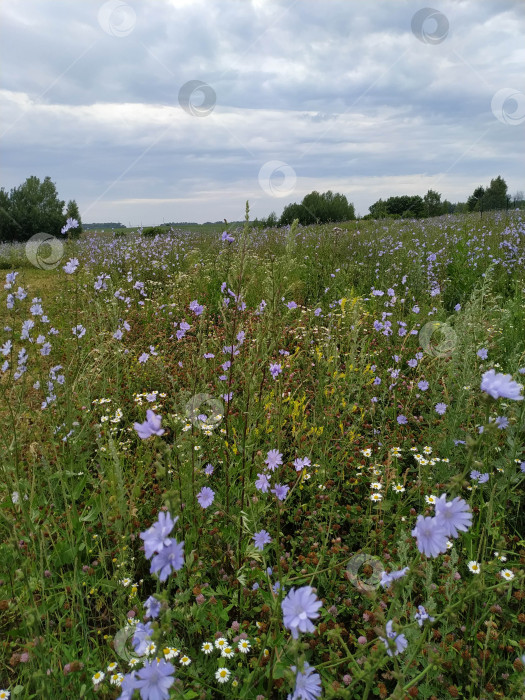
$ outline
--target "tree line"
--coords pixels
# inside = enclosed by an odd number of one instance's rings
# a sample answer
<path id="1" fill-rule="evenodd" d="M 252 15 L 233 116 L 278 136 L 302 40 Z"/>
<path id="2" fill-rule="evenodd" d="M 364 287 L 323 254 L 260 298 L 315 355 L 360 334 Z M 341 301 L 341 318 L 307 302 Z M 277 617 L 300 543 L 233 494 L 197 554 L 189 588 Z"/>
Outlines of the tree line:
<path id="1" fill-rule="evenodd" d="M 413 195 L 392 196 L 385 200 L 379 199 L 369 207 L 369 213 L 362 218 L 366 219 L 427 218 L 453 213 L 479 212 L 504 209 L 512 207 L 525 208 L 524 192 L 518 191 L 511 199 L 507 192 L 507 184 L 501 176 L 496 176 L 485 189 L 481 186 L 477 187 L 467 201 L 454 203 L 441 199 L 441 194 L 430 188 L 424 196 Z M 315 191 L 304 197 L 301 203 L 288 204 L 279 218 L 273 211 L 267 218 L 255 220 L 255 224 L 264 227 L 281 226 L 291 224 L 295 218 L 303 225 L 346 221 L 355 219 L 354 205 L 342 194 L 329 192 L 322 194 Z"/>
<path id="2" fill-rule="evenodd" d="M 75 219 L 78 223 L 78 227 L 69 229 L 69 236 L 78 236 L 82 231 L 82 225 L 78 206 L 75 200 L 71 200 L 66 203 L 59 199 L 56 187 L 48 175 L 42 182 L 37 176 L 30 176 L 23 184 L 8 191 L 0 187 L 0 241 L 7 242 L 24 242 L 31 238 L 34 234 L 42 232 L 59 236 L 68 219 Z"/>

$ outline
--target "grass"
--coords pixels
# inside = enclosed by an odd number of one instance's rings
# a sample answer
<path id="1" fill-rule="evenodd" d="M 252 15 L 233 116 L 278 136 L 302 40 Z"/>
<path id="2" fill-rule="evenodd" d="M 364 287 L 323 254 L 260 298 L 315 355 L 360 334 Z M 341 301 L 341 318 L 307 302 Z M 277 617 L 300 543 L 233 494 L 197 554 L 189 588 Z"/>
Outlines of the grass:
<path id="1" fill-rule="evenodd" d="M 234 243 L 221 242 L 220 230 L 173 231 L 157 238 L 90 232 L 80 240 L 65 242 L 61 264 L 45 271 L 30 264 L 21 245 L 0 248 L 0 267 L 19 274 L 2 292 L 1 371 L 0 594 L 0 687 L 19 698 L 65 697 L 119 698 L 121 676 L 159 656 L 176 667 L 170 698 L 286 698 L 306 660 L 319 676 L 323 698 L 523 698 L 525 517 L 523 511 L 525 402 L 490 398 L 480 387 L 482 375 L 492 367 L 523 384 L 525 362 L 525 223 L 519 211 L 507 216 L 448 216 L 424 221 L 350 222 L 344 225 L 255 230 L 248 224 L 229 227 Z M 421 554 L 412 532 L 418 515 L 434 516 L 433 500 L 444 494 L 467 501 L 473 521 L 437 558 Z M 150 570 L 139 535 L 155 523 L 162 509 L 178 519 L 170 536 L 184 542 L 184 564 L 162 582 Z M 313 586 L 322 605 L 312 631 L 293 638 L 284 623 L 281 604 L 292 588 Z M 161 614 L 152 621 L 151 656 L 137 655 L 132 643 L 136 623 L 144 621 L 146 599 L 153 594 L 162 604 Z M 388 620 L 407 641 L 406 649 L 390 657 L 382 640 Z M 134 425 L 145 421 L 148 408 L 161 417 L 163 434 L 141 439 Z M 202 652 L 202 645 L 222 636 L 233 646 L 233 658 Z M 262 474 L 288 489 L 284 501 L 254 486 Z M 387 589 L 380 585 L 378 573 L 409 569 Z M 270 472 L 265 462 L 271 449 L 280 452 L 282 464 Z M 203 487 L 212 488 L 214 502 L 204 509 L 197 498 Z M 421 604 L 434 619 L 420 626 L 414 616 Z M 265 529 L 272 541 L 256 549 L 253 535 Z M 69 275 L 62 269 L 69 258 L 78 258 L 78 268 Z M 231 672 L 224 684 L 215 677 L 221 667 Z M 489 476 L 484 484 L 471 477 L 473 470 Z M 241 638 L 249 640 L 248 654 L 237 649 Z M 27 293 L 9 303 L 19 286 Z"/>

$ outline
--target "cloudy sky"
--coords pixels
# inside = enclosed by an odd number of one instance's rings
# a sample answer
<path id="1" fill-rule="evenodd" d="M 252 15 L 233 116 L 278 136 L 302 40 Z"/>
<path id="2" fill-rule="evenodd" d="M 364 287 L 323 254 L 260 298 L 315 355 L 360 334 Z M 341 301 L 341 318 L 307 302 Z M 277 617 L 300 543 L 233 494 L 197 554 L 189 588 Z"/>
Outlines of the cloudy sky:
<path id="1" fill-rule="evenodd" d="M 343 192 L 362 216 L 380 196 L 424 193 L 431 187 L 451 201 L 464 201 L 478 184 L 487 185 L 498 173 L 506 179 L 510 193 L 525 189 L 525 43 L 525 2 L 521 0 L 436 0 L 433 10 L 416 0 L 97 0 L 1 0 L 0 15 L 0 185 L 8 189 L 23 183 L 28 176 L 52 177 L 62 200 L 77 199 L 84 222 L 117 221 L 133 226 L 175 221 L 240 220 L 249 199 L 252 218 L 282 212 L 283 207 L 313 190 Z"/>

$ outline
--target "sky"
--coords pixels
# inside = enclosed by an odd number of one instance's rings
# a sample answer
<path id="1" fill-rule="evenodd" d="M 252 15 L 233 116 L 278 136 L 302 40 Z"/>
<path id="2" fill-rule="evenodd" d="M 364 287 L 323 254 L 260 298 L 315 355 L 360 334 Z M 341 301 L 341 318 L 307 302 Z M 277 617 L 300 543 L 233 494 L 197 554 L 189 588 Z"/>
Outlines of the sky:
<path id="1" fill-rule="evenodd" d="M 0 185 L 8 190 L 23 183 L 28 176 L 51 177 L 62 200 L 76 199 L 84 223 L 118 221 L 130 226 L 243 219 L 248 199 L 251 219 L 264 217 L 315 190 L 343 193 L 361 216 L 376 199 L 435 190 L 451 202 L 465 201 L 478 185 L 487 186 L 497 174 L 505 178 L 510 194 L 525 189 L 525 2 L 521 0 L 436 0 L 432 9 L 415 0 L 81 0 L 1 0 L 0 13 Z"/>

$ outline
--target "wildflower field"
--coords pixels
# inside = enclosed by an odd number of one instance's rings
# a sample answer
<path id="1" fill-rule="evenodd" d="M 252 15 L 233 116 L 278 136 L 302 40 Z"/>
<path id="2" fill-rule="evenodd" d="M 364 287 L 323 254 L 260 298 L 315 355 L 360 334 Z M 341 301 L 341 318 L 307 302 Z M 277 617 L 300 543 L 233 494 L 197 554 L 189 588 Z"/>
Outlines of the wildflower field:
<path id="1" fill-rule="evenodd" d="M 258 230 L 251 227 L 247 224 L 219 232 L 173 230 L 161 236 L 89 232 L 77 241 L 62 240 L 61 262 L 51 262 L 44 244 L 28 257 L 23 246 L 1 247 L 0 328 L 0 698 L 248 699 L 525 698 L 525 517 L 523 505 L 525 473 L 525 215 L 517 212 L 393 221 L 354 221 L 347 224 Z"/>

